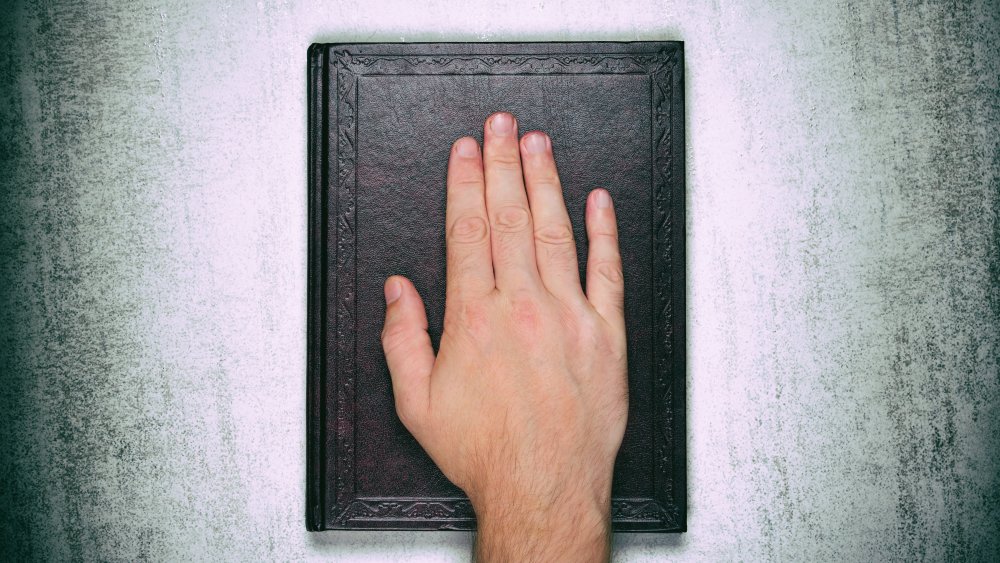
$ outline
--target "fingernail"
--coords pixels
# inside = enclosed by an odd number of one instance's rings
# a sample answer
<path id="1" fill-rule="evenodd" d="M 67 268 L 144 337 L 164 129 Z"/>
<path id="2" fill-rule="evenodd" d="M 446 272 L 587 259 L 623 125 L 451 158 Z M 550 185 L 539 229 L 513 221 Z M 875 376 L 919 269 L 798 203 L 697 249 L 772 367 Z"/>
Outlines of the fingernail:
<path id="1" fill-rule="evenodd" d="M 506 112 L 499 112 L 492 117 L 490 124 L 491 129 L 494 133 L 501 134 L 507 134 L 511 132 L 513 127 L 513 116 Z"/>
<path id="2" fill-rule="evenodd" d="M 385 285 L 384 291 L 385 295 L 386 303 L 390 304 L 397 300 L 400 297 L 402 289 L 400 282 L 394 279 L 390 279 Z"/>
<path id="3" fill-rule="evenodd" d="M 528 134 L 524 144 L 529 153 L 541 153 L 546 151 L 548 147 L 547 135 L 541 132 L 533 132 Z"/>
<path id="4" fill-rule="evenodd" d="M 478 149 L 477 142 L 469 137 L 458 139 L 456 150 L 459 155 L 463 157 L 472 157 L 476 156 Z"/>
<path id="5" fill-rule="evenodd" d="M 595 204 L 598 209 L 605 209 L 611 207 L 611 198 L 608 192 L 603 189 L 598 189 L 595 198 Z"/>

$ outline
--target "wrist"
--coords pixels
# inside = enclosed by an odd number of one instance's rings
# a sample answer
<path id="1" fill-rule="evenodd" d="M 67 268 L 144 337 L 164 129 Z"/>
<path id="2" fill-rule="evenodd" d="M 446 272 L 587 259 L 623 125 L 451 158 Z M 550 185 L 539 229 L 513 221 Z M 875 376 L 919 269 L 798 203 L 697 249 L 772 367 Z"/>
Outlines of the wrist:
<path id="1" fill-rule="evenodd" d="M 527 496 L 504 493 L 502 488 L 487 497 L 475 497 L 472 502 L 477 518 L 478 533 L 476 538 L 475 561 L 512 560 L 537 561 L 608 561 L 610 557 L 611 530 L 610 513 L 610 482 L 607 487 L 564 489 L 553 495 L 539 495 Z"/>
<path id="2" fill-rule="evenodd" d="M 534 498 L 495 497 L 488 501 L 473 502 L 473 506 L 478 522 L 488 524 L 513 525 L 520 528 L 555 530 L 562 526 L 577 527 L 581 525 L 595 527 L 602 526 L 610 521 L 610 500 L 606 497 L 602 498 L 580 495 L 568 495 L 549 500 Z"/>

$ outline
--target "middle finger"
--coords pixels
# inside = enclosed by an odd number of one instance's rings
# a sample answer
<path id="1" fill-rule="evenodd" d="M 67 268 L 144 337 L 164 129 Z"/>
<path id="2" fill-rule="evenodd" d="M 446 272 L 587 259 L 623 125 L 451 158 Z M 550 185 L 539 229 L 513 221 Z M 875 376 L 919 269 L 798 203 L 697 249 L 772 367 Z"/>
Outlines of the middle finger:
<path id="1" fill-rule="evenodd" d="M 498 289 L 519 289 L 541 285 L 535 257 L 532 220 L 523 180 L 516 119 L 508 112 L 497 112 L 490 116 L 484 127 L 484 143 L 483 147 L 486 205 L 490 221 L 491 242 L 494 272 Z"/>

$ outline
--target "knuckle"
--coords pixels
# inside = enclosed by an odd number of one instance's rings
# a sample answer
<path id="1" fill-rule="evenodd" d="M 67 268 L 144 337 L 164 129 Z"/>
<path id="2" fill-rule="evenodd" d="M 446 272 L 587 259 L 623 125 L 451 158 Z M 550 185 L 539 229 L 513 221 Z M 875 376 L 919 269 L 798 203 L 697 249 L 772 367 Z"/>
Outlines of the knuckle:
<path id="1" fill-rule="evenodd" d="M 562 246 L 569 245 L 574 243 L 574 237 L 571 229 L 568 225 L 561 223 L 542 226 L 534 231 L 535 240 L 540 243 L 548 245 L 558 245 Z"/>
<path id="2" fill-rule="evenodd" d="M 488 235 L 489 230 L 487 222 L 481 217 L 477 216 L 468 216 L 457 219 L 452 227 L 450 242 L 471 244 L 485 241 Z"/>
<path id="3" fill-rule="evenodd" d="M 574 317 L 572 325 L 575 330 L 575 334 L 579 342 L 585 349 L 594 350 L 593 344 L 600 338 L 602 330 L 600 319 L 591 314 Z"/>
<path id="4" fill-rule="evenodd" d="M 619 261 L 604 261 L 597 264 L 597 273 L 607 281 L 614 284 L 618 284 L 623 281 L 623 272 L 621 264 Z"/>
<path id="5" fill-rule="evenodd" d="M 557 176 L 547 174 L 541 171 L 541 176 L 534 178 L 529 182 L 531 191 L 550 191 L 562 194 L 562 189 L 561 184 Z M 540 172 L 536 171 L 537 176 Z"/>
<path id="6" fill-rule="evenodd" d="M 383 327 L 380 337 L 384 350 L 388 353 L 404 345 L 408 340 L 410 331 L 408 326 L 396 323 L 390 323 Z"/>
<path id="7" fill-rule="evenodd" d="M 570 269 L 575 273 L 577 269 L 576 256 L 576 244 L 543 244 L 538 247 L 539 256 L 545 262 L 552 264 L 561 269 Z"/>
<path id="8" fill-rule="evenodd" d="M 577 258 L 575 245 L 569 244 L 563 245 L 542 245 L 541 250 L 542 257 L 545 261 L 557 265 L 561 268 L 571 268 L 575 273 L 577 266 Z"/>
<path id="9" fill-rule="evenodd" d="M 502 208 L 495 213 L 494 218 L 494 228 L 503 233 L 515 233 L 522 232 L 528 228 L 531 223 L 530 213 L 524 206 L 516 205 L 511 205 Z"/>
<path id="10" fill-rule="evenodd" d="M 491 155 L 487 161 L 487 165 L 494 169 L 506 172 L 511 172 L 515 171 L 521 173 L 521 163 L 518 153 L 503 151 L 495 154 Z"/>
<path id="11" fill-rule="evenodd" d="M 447 261 L 446 272 L 449 283 L 456 283 L 470 273 L 474 271 L 475 267 L 475 257 L 471 254 L 467 252 L 461 252 L 456 249 L 456 245 L 452 244 L 447 251 Z"/>
<path id="12" fill-rule="evenodd" d="M 580 355 L 591 355 L 596 354 L 603 358 L 609 358 L 612 363 L 621 364 L 625 353 L 624 335 L 619 334 L 597 313 L 591 313 L 580 318 L 575 325 L 575 347 Z"/>
<path id="13" fill-rule="evenodd" d="M 457 178 L 452 178 L 448 183 L 449 190 L 462 191 L 479 190 L 483 189 L 483 182 L 481 178 L 469 177 L 459 177 Z"/>
<path id="14" fill-rule="evenodd" d="M 485 303 L 477 300 L 462 300 L 446 306 L 443 331 L 451 333 L 455 332 L 469 334 L 478 340 L 482 339 L 490 327 L 489 312 Z"/>
<path id="15" fill-rule="evenodd" d="M 452 245 L 447 252 L 447 264 L 446 269 L 447 283 L 452 290 L 460 290 L 465 281 L 472 277 L 478 278 L 482 276 L 480 268 L 482 257 L 477 257 L 475 253 L 457 251 L 457 245 Z"/>
<path id="16" fill-rule="evenodd" d="M 608 240 L 617 245 L 618 239 L 617 230 L 611 226 L 592 226 L 588 235 L 591 239 L 603 238 Z"/>
<path id="17" fill-rule="evenodd" d="M 516 328 L 520 329 L 524 335 L 529 336 L 533 335 L 541 326 L 542 318 L 542 313 L 538 299 L 532 292 L 526 291 L 519 291 L 512 295 L 510 299 L 510 317 Z"/>

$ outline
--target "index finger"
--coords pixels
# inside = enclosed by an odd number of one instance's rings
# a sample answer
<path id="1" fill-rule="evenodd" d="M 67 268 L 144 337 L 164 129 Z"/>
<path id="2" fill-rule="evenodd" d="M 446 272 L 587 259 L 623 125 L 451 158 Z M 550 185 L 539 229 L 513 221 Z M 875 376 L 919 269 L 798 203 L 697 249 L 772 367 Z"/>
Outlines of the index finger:
<path id="1" fill-rule="evenodd" d="M 446 219 L 447 281 L 446 299 L 450 301 L 457 296 L 480 296 L 491 292 L 495 287 L 490 238 L 490 230 L 485 201 L 485 185 L 482 158 L 477 141 L 471 137 L 461 137 L 453 145 L 449 160 L 447 178 Z"/>

